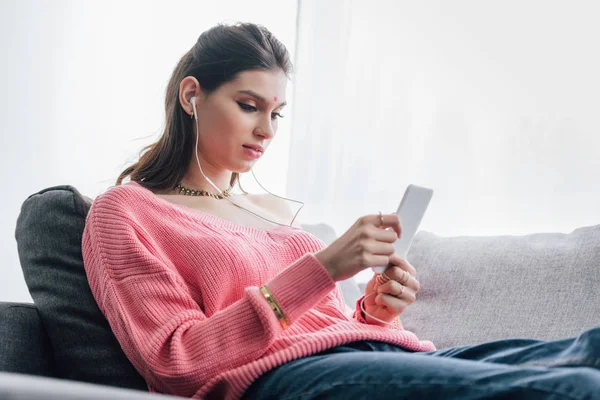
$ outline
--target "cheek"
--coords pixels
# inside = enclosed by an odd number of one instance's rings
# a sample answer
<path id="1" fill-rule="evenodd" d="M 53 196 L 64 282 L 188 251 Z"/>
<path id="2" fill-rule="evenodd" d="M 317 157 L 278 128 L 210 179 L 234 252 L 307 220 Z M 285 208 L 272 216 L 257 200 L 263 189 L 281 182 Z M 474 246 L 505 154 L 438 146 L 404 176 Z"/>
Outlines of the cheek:
<path id="1" fill-rule="evenodd" d="M 254 121 L 252 115 L 234 111 L 226 115 L 222 115 L 219 119 L 219 124 L 218 131 L 224 139 L 229 140 L 245 139 L 252 131 L 254 126 Z"/>
<path id="2" fill-rule="evenodd" d="M 220 120 L 223 133 L 230 135 L 246 129 L 248 128 L 250 119 L 242 114 L 239 113 L 235 114 L 230 114 L 224 117 Z"/>
<path id="3" fill-rule="evenodd" d="M 249 137 L 253 126 L 253 121 L 251 116 L 233 110 L 228 113 L 222 112 L 213 114 L 206 128 L 206 147 L 211 148 L 212 151 L 222 152 L 223 151 L 231 151 L 229 147 L 238 145 Z"/>

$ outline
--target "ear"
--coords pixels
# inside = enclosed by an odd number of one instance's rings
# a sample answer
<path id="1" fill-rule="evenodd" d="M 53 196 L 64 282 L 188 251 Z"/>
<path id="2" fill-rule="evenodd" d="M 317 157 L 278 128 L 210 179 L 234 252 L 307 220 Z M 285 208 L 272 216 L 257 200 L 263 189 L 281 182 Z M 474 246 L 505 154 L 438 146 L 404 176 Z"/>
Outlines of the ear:
<path id="1" fill-rule="evenodd" d="M 180 83 L 179 97 L 179 101 L 182 107 L 188 115 L 193 116 L 193 107 L 190 101 L 191 97 L 196 97 L 196 105 L 199 109 L 200 95 L 202 92 L 199 83 L 195 77 L 191 76 L 186 76 Z"/>

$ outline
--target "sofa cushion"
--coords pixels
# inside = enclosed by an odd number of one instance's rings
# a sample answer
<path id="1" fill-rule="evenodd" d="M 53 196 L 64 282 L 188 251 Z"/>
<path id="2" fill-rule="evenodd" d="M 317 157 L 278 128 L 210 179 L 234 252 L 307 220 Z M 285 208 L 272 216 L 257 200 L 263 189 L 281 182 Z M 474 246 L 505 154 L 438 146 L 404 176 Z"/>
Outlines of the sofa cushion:
<path id="1" fill-rule="evenodd" d="M 23 203 L 16 227 L 16 236 L 20 260 L 26 282 L 49 338 L 53 351 L 59 377 L 102 384 L 143 390 L 147 390 L 147 385 L 126 357 L 94 299 L 88 284 L 81 253 L 81 242 L 86 217 L 92 201 L 70 186 L 54 186 L 32 195 Z"/>
<path id="2" fill-rule="evenodd" d="M 55 369 L 53 357 L 48 338 L 44 330 L 36 307 L 32 304 L 0 302 L 0 371 L 47 376 L 55 376 Z"/>
<path id="3" fill-rule="evenodd" d="M 600 225 L 578 228 L 570 233 L 538 233 L 524 236 L 456 237 L 442 237 L 422 230 L 415 238 L 407 258 L 416 269 L 421 288 L 416 301 L 403 312 L 402 320 L 405 328 L 414 332 L 421 338 L 431 340 L 440 348 L 514 337 L 526 338 L 553 339 L 574 336 L 582 330 L 600 325 Z"/>

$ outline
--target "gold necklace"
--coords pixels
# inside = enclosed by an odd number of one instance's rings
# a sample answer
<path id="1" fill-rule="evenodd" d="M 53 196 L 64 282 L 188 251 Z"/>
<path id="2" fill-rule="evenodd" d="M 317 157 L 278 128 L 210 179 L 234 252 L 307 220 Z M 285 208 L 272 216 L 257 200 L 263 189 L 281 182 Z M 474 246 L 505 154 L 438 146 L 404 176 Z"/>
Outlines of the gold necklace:
<path id="1" fill-rule="evenodd" d="M 231 186 L 220 194 L 210 193 L 204 190 L 198 190 L 192 189 L 185 187 L 179 184 L 175 187 L 179 190 L 179 194 L 187 195 L 192 196 L 208 196 L 217 199 L 222 199 L 226 197 L 230 197 L 233 186 Z"/>

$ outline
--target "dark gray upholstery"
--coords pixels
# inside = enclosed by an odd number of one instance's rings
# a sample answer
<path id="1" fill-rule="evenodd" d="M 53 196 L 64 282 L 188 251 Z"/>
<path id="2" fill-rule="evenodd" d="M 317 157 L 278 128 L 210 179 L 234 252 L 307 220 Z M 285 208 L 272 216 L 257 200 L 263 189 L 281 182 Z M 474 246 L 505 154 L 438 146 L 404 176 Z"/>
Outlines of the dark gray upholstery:
<path id="1" fill-rule="evenodd" d="M 147 390 L 147 384 L 127 359 L 93 297 L 86 278 L 81 251 L 81 241 L 86 217 L 92 202 L 89 198 L 82 196 L 74 187 L 64 185 L 49 188 L 32 195 L 23 203 L 16 227 L 16 237 L 21 265 L 28 288 L 36 306 L 49 339 L 56 364 L 58 376 L 62 378 L 142 390 Z"/>
<path id="2" fill-rule="evenodd" d="M 29 304 L 0 302 L 0 371 L 38 375 L 53 377 L 56 373 L 54 361 L 49 340 L 44 330 L 37 310 L 34 305 Z"/>

